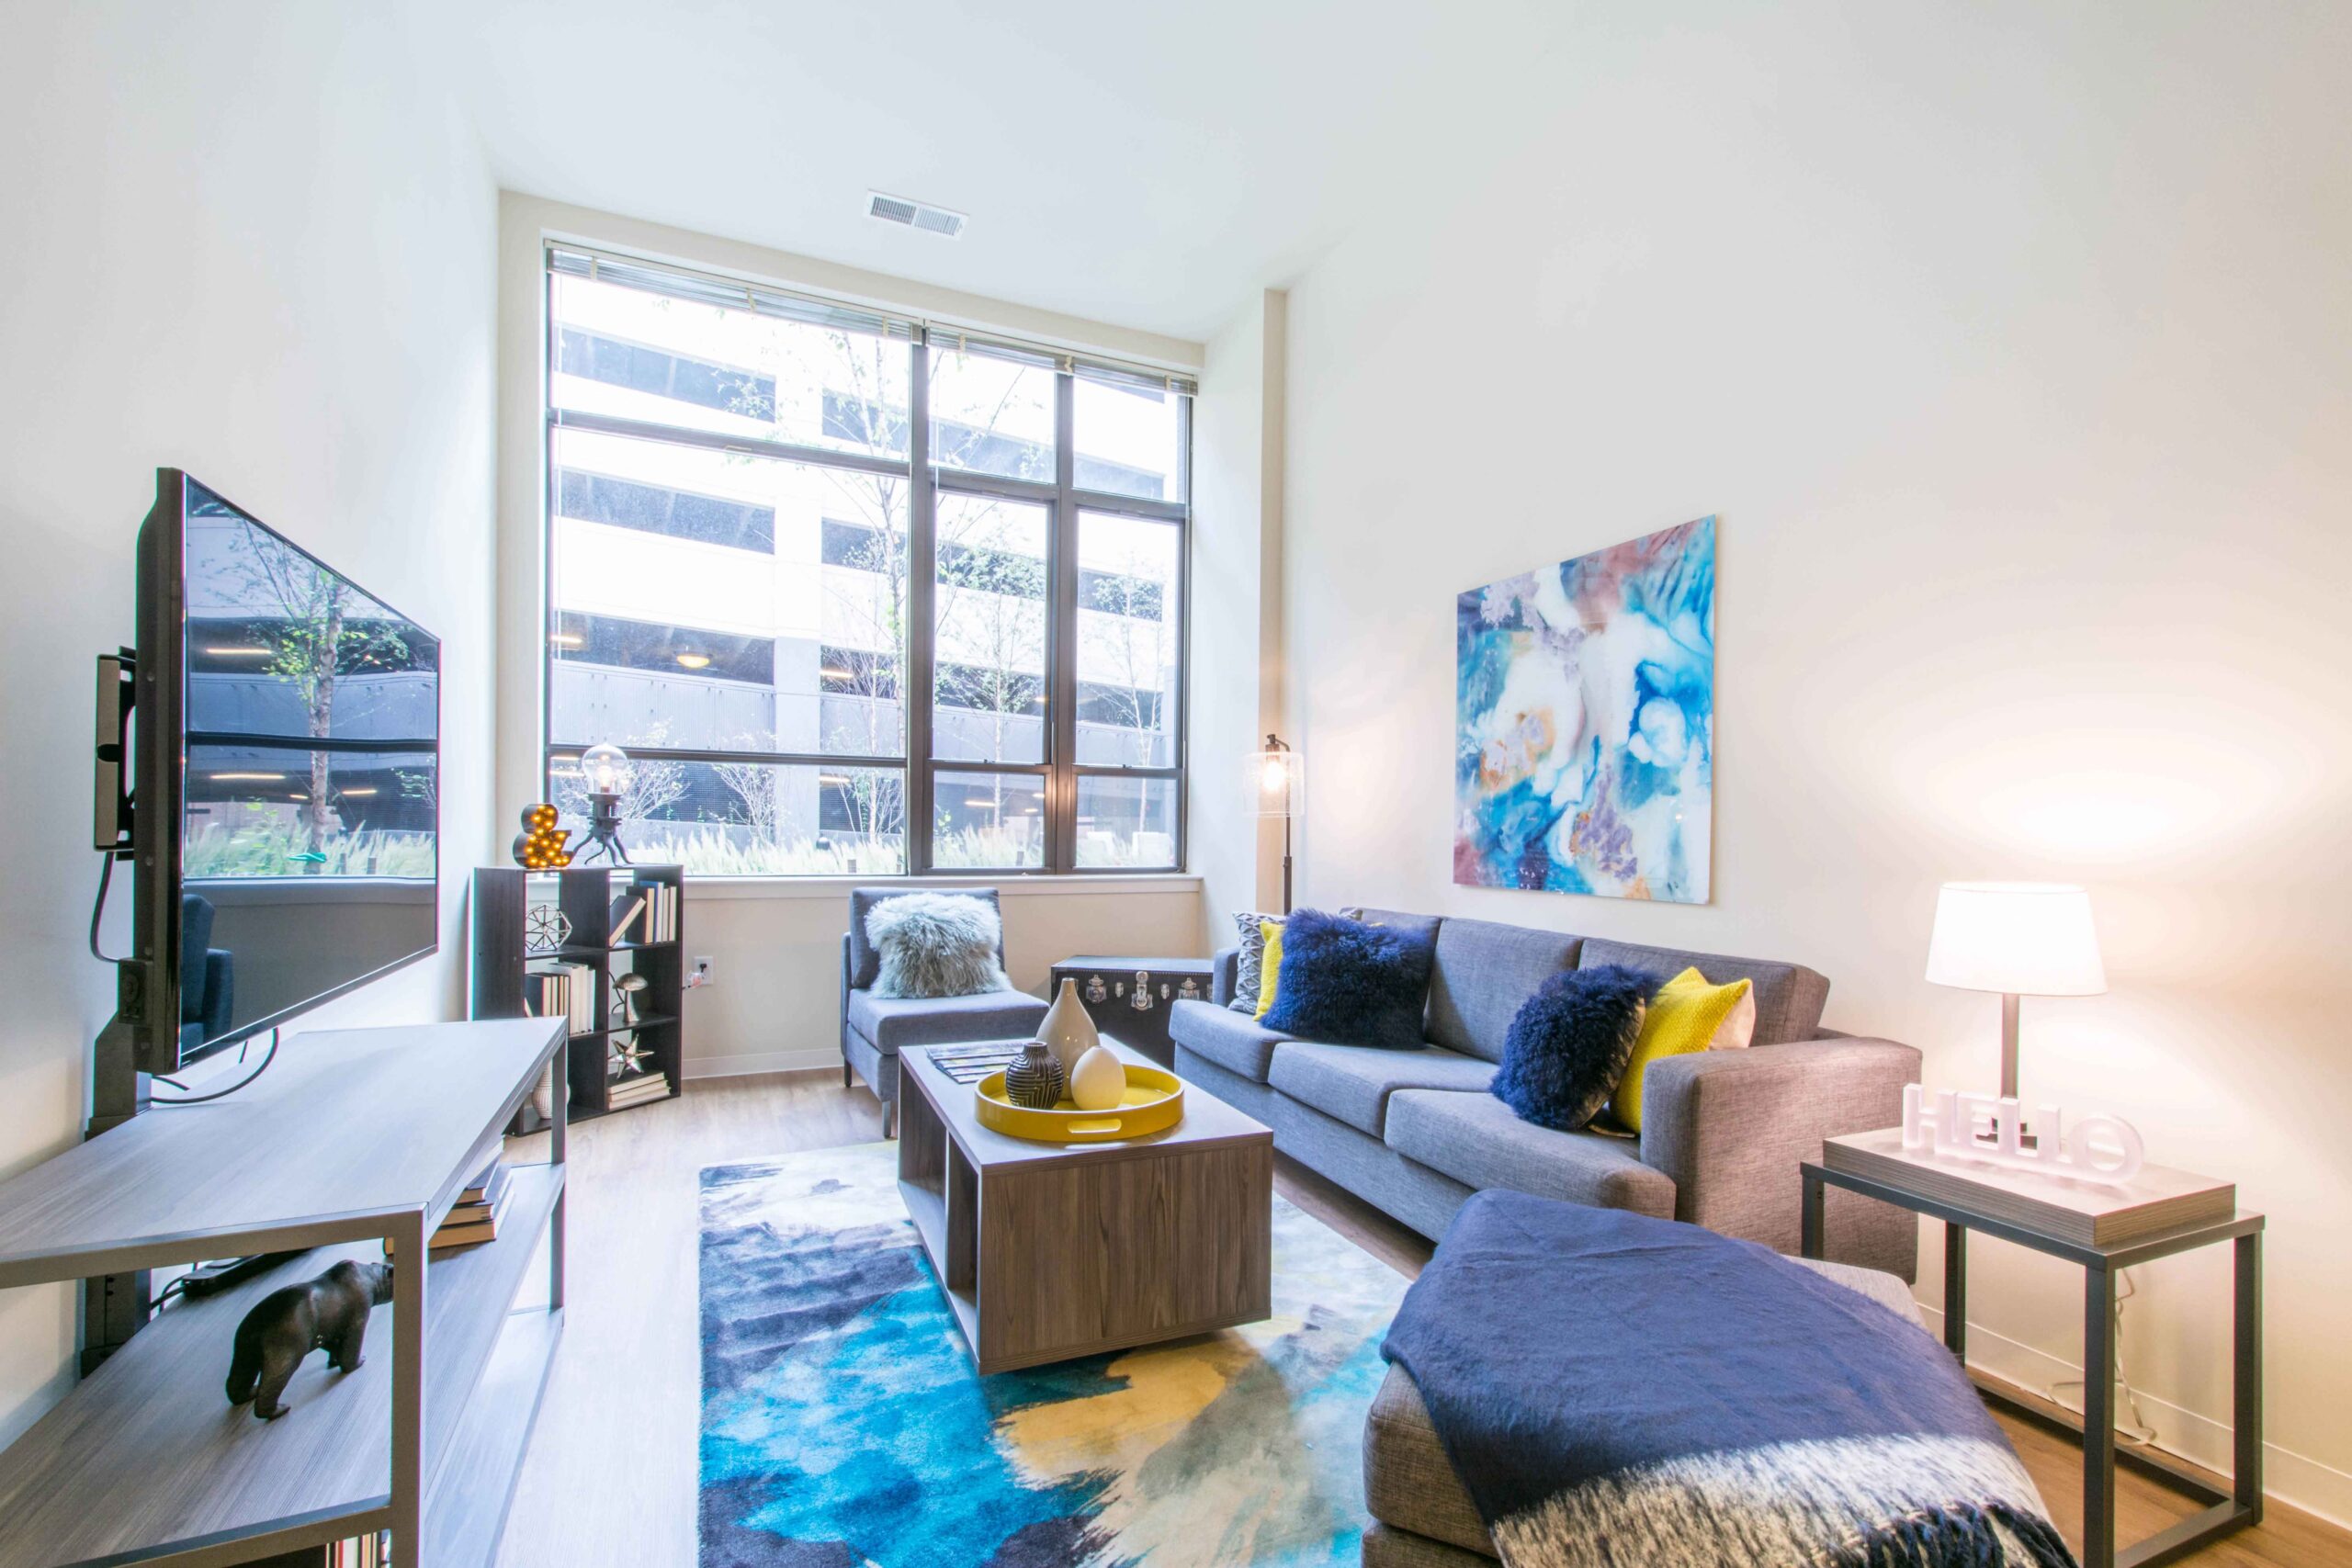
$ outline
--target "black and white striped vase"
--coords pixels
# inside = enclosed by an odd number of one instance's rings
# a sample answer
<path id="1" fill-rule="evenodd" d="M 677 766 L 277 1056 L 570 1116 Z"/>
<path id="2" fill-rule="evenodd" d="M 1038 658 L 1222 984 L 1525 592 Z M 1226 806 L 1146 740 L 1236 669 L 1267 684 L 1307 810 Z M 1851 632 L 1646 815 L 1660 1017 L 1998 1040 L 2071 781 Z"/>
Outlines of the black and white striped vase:
<path id="1" fill-rule="evenodd" d="M 1040 1040 L 1025 1043 L 1019 1057 L 1004 1070 L 1004 1089 L 1006 1097 L 1012 1104 L 1032 1109 L 1053 1109 L 1064 1096 L 1067 1089 L 1066 1072 L 1049 1046 Z"/>

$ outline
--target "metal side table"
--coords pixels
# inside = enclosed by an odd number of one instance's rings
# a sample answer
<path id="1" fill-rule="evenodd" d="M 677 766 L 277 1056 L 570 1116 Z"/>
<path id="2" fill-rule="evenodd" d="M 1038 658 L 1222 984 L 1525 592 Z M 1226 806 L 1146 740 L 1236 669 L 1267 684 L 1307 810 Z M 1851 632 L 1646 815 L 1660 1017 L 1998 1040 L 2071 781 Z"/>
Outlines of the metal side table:
<path id="1" fill-rule="evenodd" d="M 2263 1515 L 2261 1281 L 2262 1213 L 2240 1210 L 2231 1218 L 2195 1224 L 2112 1247 L 2082 1244 L 1939 1201 L 1887 1183 L 1804 1162 L 1801 1251 L 1806 1258 L 1822 1257 L 1824 1188 L 1833 1186 L 1943 1221 L 1945 1244 L 1943 1334 L 1948 1349 L 1966 1366 L 1966 1237 L 1972 1229 L 2077 1264 L 2085 1269 L 2085 1410 L 2081 1424 L 2064 1423 L 2082 1434 L 2084 1455 L 2083 1568 L 2153 1568 L 2261 1520 Z M 2233 1404 L 2233 1470 L 2229 1491 L 2220 1491 L 2196 1472 L 2154 1451 L 2116 1448 L 2114 1398 L 2116 1350 L 2113 1330 L 2118 1274 L 2123 1268 L 2225 1241 L 2234 1244 Z M 2118 1550 L 2115 1540 L 2115 1467 L 2119 1460 L 2210 1505 L 2170 1529 Z M 1979 1380 L 1986 1397 L 2047 1421 L 2047 1412 L 2021 1407 Z M 1966 1176 L 1956 1167 L 1944 1174 Z"/>

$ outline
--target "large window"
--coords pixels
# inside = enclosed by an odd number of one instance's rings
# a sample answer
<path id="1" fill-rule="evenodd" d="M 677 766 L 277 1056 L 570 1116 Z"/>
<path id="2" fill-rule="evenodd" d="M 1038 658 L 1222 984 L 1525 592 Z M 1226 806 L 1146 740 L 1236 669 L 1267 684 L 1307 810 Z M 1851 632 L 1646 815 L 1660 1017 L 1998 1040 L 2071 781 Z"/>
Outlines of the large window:
<path id="1" fill-rule="evenodd" d="M 612 740 L 635 761 L 621 806 L 629 852 L 708 875 L 1172 869 L 1183 863 L 1183 671 L 1191 383 L 1180 378 L 559 245 L 548 249 L 546 754 L 548 793 L 577 830 L 588 806 L 577 760 L 587 746 Z"/>

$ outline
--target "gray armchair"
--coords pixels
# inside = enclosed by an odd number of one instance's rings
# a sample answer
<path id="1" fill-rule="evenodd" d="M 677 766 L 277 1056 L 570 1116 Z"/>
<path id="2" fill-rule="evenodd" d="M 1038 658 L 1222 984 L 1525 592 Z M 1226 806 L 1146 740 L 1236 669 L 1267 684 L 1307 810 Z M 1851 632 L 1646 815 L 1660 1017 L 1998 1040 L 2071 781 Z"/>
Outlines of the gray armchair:
<path id="1" fill-rule="evenodd" d="M 947 891 L 983 900 L 1002 915 L 995 888 L 936 889 L 866 887 L 851 891 L 849 929 L 843 936 L 840 987 L 840 1028 L 844 1088 L 861 1077 L 886 1109 L 886 1135 L 896 1136 L 900 1047 L 1032 1036 L 1047 1010 L 1048 1003 L 1024 992 L 1009 991 L 936 998 L 880 998 L 871 992 L 881 961 L 865 930 L 866 916 L 876 904 L 909 893 Z M 1001 939 L 997 961 L 1004 961 Z"/>

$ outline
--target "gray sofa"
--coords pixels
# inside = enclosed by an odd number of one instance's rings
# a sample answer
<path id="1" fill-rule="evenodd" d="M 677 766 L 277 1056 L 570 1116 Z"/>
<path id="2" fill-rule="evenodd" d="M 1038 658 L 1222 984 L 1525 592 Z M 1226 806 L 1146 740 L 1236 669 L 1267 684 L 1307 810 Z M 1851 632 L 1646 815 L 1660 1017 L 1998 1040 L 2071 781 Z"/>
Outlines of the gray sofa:
<path id="1" fill-rule="evenodd" d="M 1217 954 L 1210 1001 L 1177 1002 L 1169 1019 L 1179 1074 L 1272 1127 L 1277 1148 L 1434 1240 L 1472 1191 L 1494 1187 L 1685 1221 L 1794 1254 L 1800 1243 L 1801 1160 L 1817 1157 L 1823 1137 L 1890 1125 L 1899 1121 L 1903 1086 L 1919 1080 L 1919 1052 L 1885 1040 L 1845 1038 L 1819 1027 L 1829 982 L 1804 965 L 1647 947 L 1477 920 L 1374 910 L 1367 919 L 1435 930 L 1435 960 L 1423 1049 L 1400 1052 L 1296 1040 L 1230 1010 L 1238 949 Z M 1664 979 L 1694 964 L 1712 982 L 1753 981 L 1758 1015 L 1751 1048 L 1668 1057 L 1648 1068 L 1640 1138 L 1553 1131 L 1523 1122 L 1487 1091 L 1514 1013 L 1546 976 L 1564 969 L 1623 964 Z M 1830 1192 L 1825 1216 L 1828 1257 L 1911 1278 L 1916 1270 L 1916 1222 L 1910 1214 L 1852 1194 Z"/>
<path id="2" fill-rule="evenodd" d="M 872 991 L 881 961 L 865 931 L 866 916 L 876 904 L 910 893 L 949 891 L 984 900 L 1001 916 L 995 888 L 943 889 L 868 887 L 852 890 L 849 926 L 843 938 L 840 988 L 840 1022 L 844 1087 L 851 1086 L 853 1068 L 885 1106 L 887 1135 L 896 1136 L 899 1086 L 898 1052 L 902 1046 L 1030 1037 L 1048 1010 L 1048 1003 L 1024 992 L 1010 991 L 936 998 L 894 998 L 876 997 Z M 1004 962 L 1001 938 L 997 962 Z"/>

